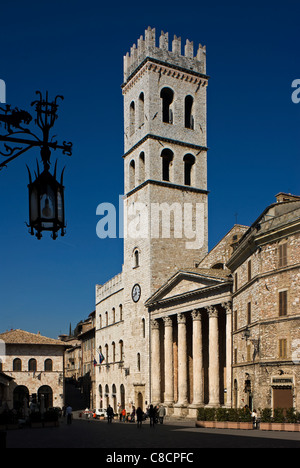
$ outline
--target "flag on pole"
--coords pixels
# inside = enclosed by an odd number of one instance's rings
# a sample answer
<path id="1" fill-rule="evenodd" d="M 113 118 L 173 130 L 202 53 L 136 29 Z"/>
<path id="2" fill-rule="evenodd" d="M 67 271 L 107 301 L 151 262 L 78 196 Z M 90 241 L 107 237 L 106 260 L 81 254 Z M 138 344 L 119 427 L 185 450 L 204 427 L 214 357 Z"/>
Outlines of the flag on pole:
<path id="1" fill-rule="evenodd" d="M 101 365 L 105 359 L 101 351 L 99 354 L 99 359 Z"/>

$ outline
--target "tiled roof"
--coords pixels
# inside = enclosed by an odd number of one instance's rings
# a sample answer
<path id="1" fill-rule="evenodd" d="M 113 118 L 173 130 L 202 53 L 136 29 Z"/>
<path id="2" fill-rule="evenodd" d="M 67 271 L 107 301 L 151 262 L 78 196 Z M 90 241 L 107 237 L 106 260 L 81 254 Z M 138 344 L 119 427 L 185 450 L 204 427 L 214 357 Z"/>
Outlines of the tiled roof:
<path id="1" fill-rule="evenodd" d="M 41 336 L 43 335 L 28 332 L 21 330 L 17 329 L 15 330 L 11 330 L 4 333 L 0 334 L 0 340 L 4 341 L 7 344 L 25 344 L 48 345 L 66 346 L 66 343 L 62 342 L 63 341 Z"/>

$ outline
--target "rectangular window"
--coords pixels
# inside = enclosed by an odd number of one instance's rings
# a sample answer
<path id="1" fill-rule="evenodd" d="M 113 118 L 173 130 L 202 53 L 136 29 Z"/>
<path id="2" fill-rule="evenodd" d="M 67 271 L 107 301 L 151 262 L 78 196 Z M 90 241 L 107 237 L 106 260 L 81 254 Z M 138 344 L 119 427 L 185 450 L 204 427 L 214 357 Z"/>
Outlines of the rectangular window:
<path id="1" fill-rule="evenodd" d="M 251 303 L 250 301 L 247 305 L 247 324 L 250 325 L 251 323 Z"/>
<path id="2" fill-rule="evenodd" d="M 279 316 L 286 316 L 288 312 L 288 291 L 283 291 L 279 293 Z"/>
<path id="3" fill-rule="evenodd" d="M 237 358 L 238 360 L 237 355 L 238 351 L 236 347 L 234 350 L 234 364 L 237 364 Z"/>
<path id="4" fill-rule="evenodd" d="M 235 293 L 238 289 L 238 275 L 239 274 L 235 273 Z"/>
<path id="5" fill-rule="evenodd" d="M 250 282 L 252 278 L 252 267 L 251 260 L 249 260 L 248 263 L 248 282 Z"/>
<path id="6" fill-rule="evenodd" d="M 287 357 L 287 339 L 280 339 L 279 342 L 279 358 L 284 359 L 288 358 Z"/>
<path id="7" fill-rule="evenodd" d="M 237 316 L 237 310 L 235 310 L 234 313 L 234 321 L 233 328 L 234 326 L 234 331 L 237 331 L 238 326 L 237 319 L 238 321 Z"/>
<path id="8" fill-rule="evenodd" d="M 280 245 L 278 250 L 279 254 L 279 258 L 278 267 L 280 268 L 286 266 L 287 266 L 287 243 L 285 243 Z"/>

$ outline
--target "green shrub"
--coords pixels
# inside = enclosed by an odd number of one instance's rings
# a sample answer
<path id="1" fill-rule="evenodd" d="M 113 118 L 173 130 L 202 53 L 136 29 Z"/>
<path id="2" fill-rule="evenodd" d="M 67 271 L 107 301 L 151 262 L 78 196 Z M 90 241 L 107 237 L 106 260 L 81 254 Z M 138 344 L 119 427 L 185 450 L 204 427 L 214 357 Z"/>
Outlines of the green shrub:
<path id="1" fill-rule="evenodd" d="M 272 410 L 270 408 L 266 408 L 261 410 L 261 422 L 266 423 L 270 423 L 272 420 Z"/>

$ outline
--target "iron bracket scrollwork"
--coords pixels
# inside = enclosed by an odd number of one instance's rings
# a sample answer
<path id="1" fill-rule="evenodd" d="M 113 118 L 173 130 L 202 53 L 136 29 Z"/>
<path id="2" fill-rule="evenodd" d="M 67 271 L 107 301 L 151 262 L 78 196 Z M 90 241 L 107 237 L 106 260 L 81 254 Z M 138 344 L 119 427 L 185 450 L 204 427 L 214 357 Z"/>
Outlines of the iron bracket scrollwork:
<path id="1" fill-rule="evenodd" d="M 42 139 L 38 136 L 28 127 L 31 123 L 33 119 L 32 115 L 28 112 L 17 107 L 12 109 L 10 105 L 6 105 L 0 108 L 0 129 L 4 128 L 3 134 L 0 133 L 0 142 L 4 143 L 0 151 L 0 155 L 6 159 L 0 163 L 0 172 L 10 162 L 14 160 L 29 150 L 35 147 L 39 147 L 41 151 L 41 155 L 45 170 L 48 170 L 50 166 L 50 160 L 51 150 L 61 150 L 64 155 L 72 156 L 72 143 L 64 141 L 61 145 L 56 141 L 50 140 L 50 131 L 58 117 L 57 113 L 58 107 L 58 99 L 63 99 L 63 96 L 58 96 L 51 102 L 48 101 L 48 91 L 44 100 L 41 91 L 35 92 L 40 98 L 32 102 L 31 106 L 35 108 L 36 114 L 35 123 L 42 132 Z"/>

